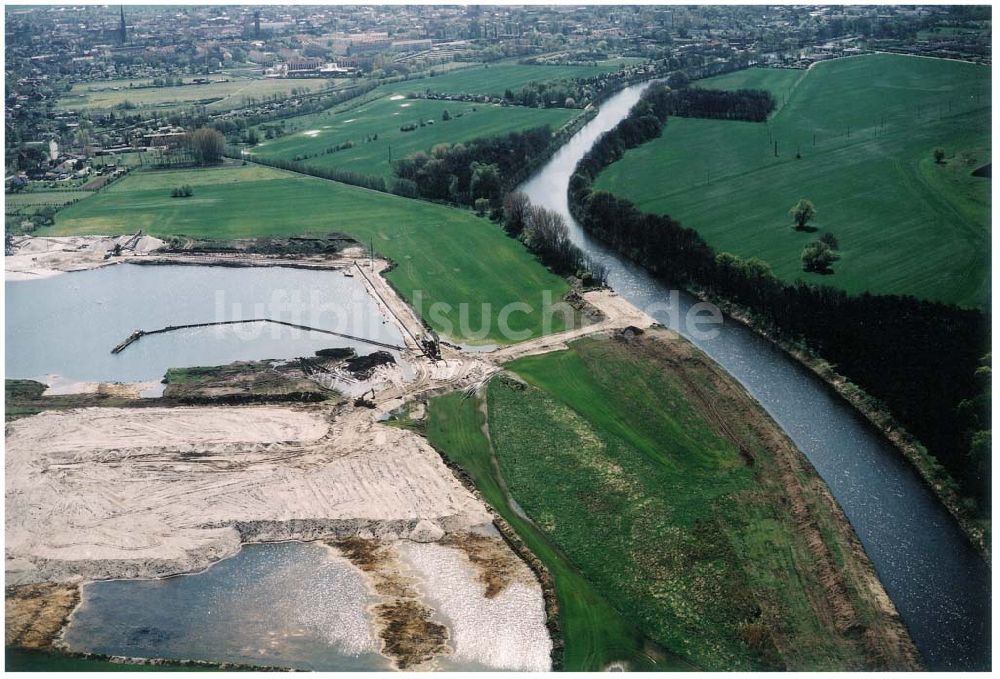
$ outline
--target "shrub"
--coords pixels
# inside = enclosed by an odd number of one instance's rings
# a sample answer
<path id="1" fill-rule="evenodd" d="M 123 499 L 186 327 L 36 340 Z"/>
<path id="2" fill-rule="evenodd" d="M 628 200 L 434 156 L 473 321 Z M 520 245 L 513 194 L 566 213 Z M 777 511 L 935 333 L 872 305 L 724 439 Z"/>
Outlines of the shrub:
<path id="1" fill-rule="evenodd" d="M 835 258 L 829 245 L 821 240 L 810 242 L 804 249 L 801 257 L 804 270 L 808 272 L 827 273 L 831 271 L 830 266 Z"/>
<path id="2" fill-rule="evenodd" d="M 831 232 L 826 232 L 818 239 L 822 242 L 829 246 L 833 250 L 839 249 L 839 244 L 837 239 Z"/>

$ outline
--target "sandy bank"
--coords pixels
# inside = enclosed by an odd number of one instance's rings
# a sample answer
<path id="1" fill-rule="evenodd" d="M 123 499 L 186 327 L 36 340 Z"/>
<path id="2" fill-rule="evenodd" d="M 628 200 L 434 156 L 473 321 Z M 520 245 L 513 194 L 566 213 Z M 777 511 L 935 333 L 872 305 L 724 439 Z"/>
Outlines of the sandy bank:
<path id="1" fill-rule="evenodd" d="M 141 236 L 132 243 L 133 236 L 113 237 L 91 236 L 73 237 L 15 237 L 13 243 L 13 253 L 5 256 L 5 281 L 28 280 L 56 275 L 60 273 L 85 270 L 146 257 L 165 243 L 161 240 L 148 236 Z M 108 257 L 109 253 L 129 245 L 118 256 Z"/>
<path id="2" fill-rule="evenodd" d="M 165 242 L 154 237 L 124 235 L 115 237 L 100 236 L 46 237 L 21 236 L 14 238 L 11 251 L 5 256 L 5 281 L 37 279 L 63 273 L 87 270 L 123 263 L 212 265 L 229 266 L 276 266 L 296 268 L 339 269 L 350 267 L 364 253 L 357 247 L 346 248 L 338 254 L 264 254 L 247 251 L 163 252 Z M 387 264 L 376 259 L 376 270 L 382 270 Z"/>

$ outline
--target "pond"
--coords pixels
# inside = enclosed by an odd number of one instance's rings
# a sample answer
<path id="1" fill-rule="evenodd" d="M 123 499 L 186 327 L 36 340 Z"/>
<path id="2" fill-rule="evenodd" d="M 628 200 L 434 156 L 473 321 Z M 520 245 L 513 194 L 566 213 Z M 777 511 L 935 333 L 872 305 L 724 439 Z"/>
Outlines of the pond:
<path id="1" fill-rule="evenodd" d="M 286 667 L 304 670 L 350 671 L 391 669 L 389 661 L 378 653 L 380 646 L 365 609 L 377 601 L 368 591 L 363 574 L 331 549 L 317 543 L 286 543 L 247 545 L 235 556 L 218 563 L 202 573 L 158 580 L 101 581 L 83 586 L 81 603 L 65 629 L 63 640 L 70 650 L 135 657 L 200 660 Z"/>
<path id="2" fill-rule="evenodd" d="M 384 599 L 372 594 L 365 575 L 335 550 L 316 542 L 284 542 L 244 545 L 239 553 L 197 574 L 154 580 L 123 580 L 92 582 L 83 586 L 80 606 L 72 614 L 61 639 L 68 650 L 133 657 L 200 660 L 322 671 L 392 670 L 391 662 L 379 653 L 382 644 L 372 622 L 371 607 Z M 485 598 L 478 572 L 461 551 L 443 546 L 402 541 L 396 544 L 403 572 L 415 579 L 415 589 L 431 609 L 431 620 L 449 628 L 448 650 L 426 667 L 450 671 L 544 671 L 550 669 L 551 647 L 540 588 L 533 579 L 513 582 L 493 598 Z"/>
<path id="3" fill-rule="evenodd" d="M 329 335 L 267 323 L 256 323 L 189 329 L 145 337 L 117 355 L 110 350 L 136 329 L 155 330 L 164 326 L 258 318 L 269 318 L 343 333 L 400 346 L 404 344 L 398 328 L 382 312 L 361 281 L 337 271 L 279 267 L 239 267 L 122 264 L 28 281 L 6 281 L 6 377 L 72 382 L 160 380 L 168 368 L 226 364 L 238 360 L 283 359 L 311 355 L 316 349 L 348 345 L 364 355 L 381 347 Z"/>

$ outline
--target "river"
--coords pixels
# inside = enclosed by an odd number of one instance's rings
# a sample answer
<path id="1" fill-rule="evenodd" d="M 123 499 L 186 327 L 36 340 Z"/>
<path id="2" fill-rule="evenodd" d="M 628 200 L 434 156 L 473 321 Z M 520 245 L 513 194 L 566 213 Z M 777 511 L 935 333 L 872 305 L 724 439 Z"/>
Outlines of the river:
<path id="1" fill-rule="evenodd" d="M 623 297 L 697 345 L 745 387 L 801 449 L 830 488 L 859 537 L 929 669 L 936 670 L 969 670 L 990 668 L 990 570 L 954 520 L 902 455 L 850 406 L 809 370 L 742 324 L 727 318 L 710 339 L 704 332 L 712 327 L 689 322 L 688 314 L 699 300 L 653 278 L 646 271 L 588 237 L 568 212 L 567 186 L 577 163 L 602 133 L 614 127 L 630 110 L 648 84 L 628 87 L 603 104 L 597 116 L 569 140 L 535 176 L 521 186 L 535 204 L 560 212 L 568 222 L 572 240 L 596 260 L 609 267 L 609 285 Z"/>

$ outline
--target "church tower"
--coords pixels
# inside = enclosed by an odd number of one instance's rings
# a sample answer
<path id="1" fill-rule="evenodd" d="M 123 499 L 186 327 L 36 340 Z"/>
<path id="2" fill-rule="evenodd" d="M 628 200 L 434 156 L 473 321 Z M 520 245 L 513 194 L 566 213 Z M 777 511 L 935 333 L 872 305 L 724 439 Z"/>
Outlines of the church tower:
<path id="1" fill-rule="evenodd" d="M 118 31 L 119 33 L 119 40 L 122 45 L 126 44 L 127 37 L 125 16 L 124 13 L 124 6 L 120 6 L 120 22 Z"/>

